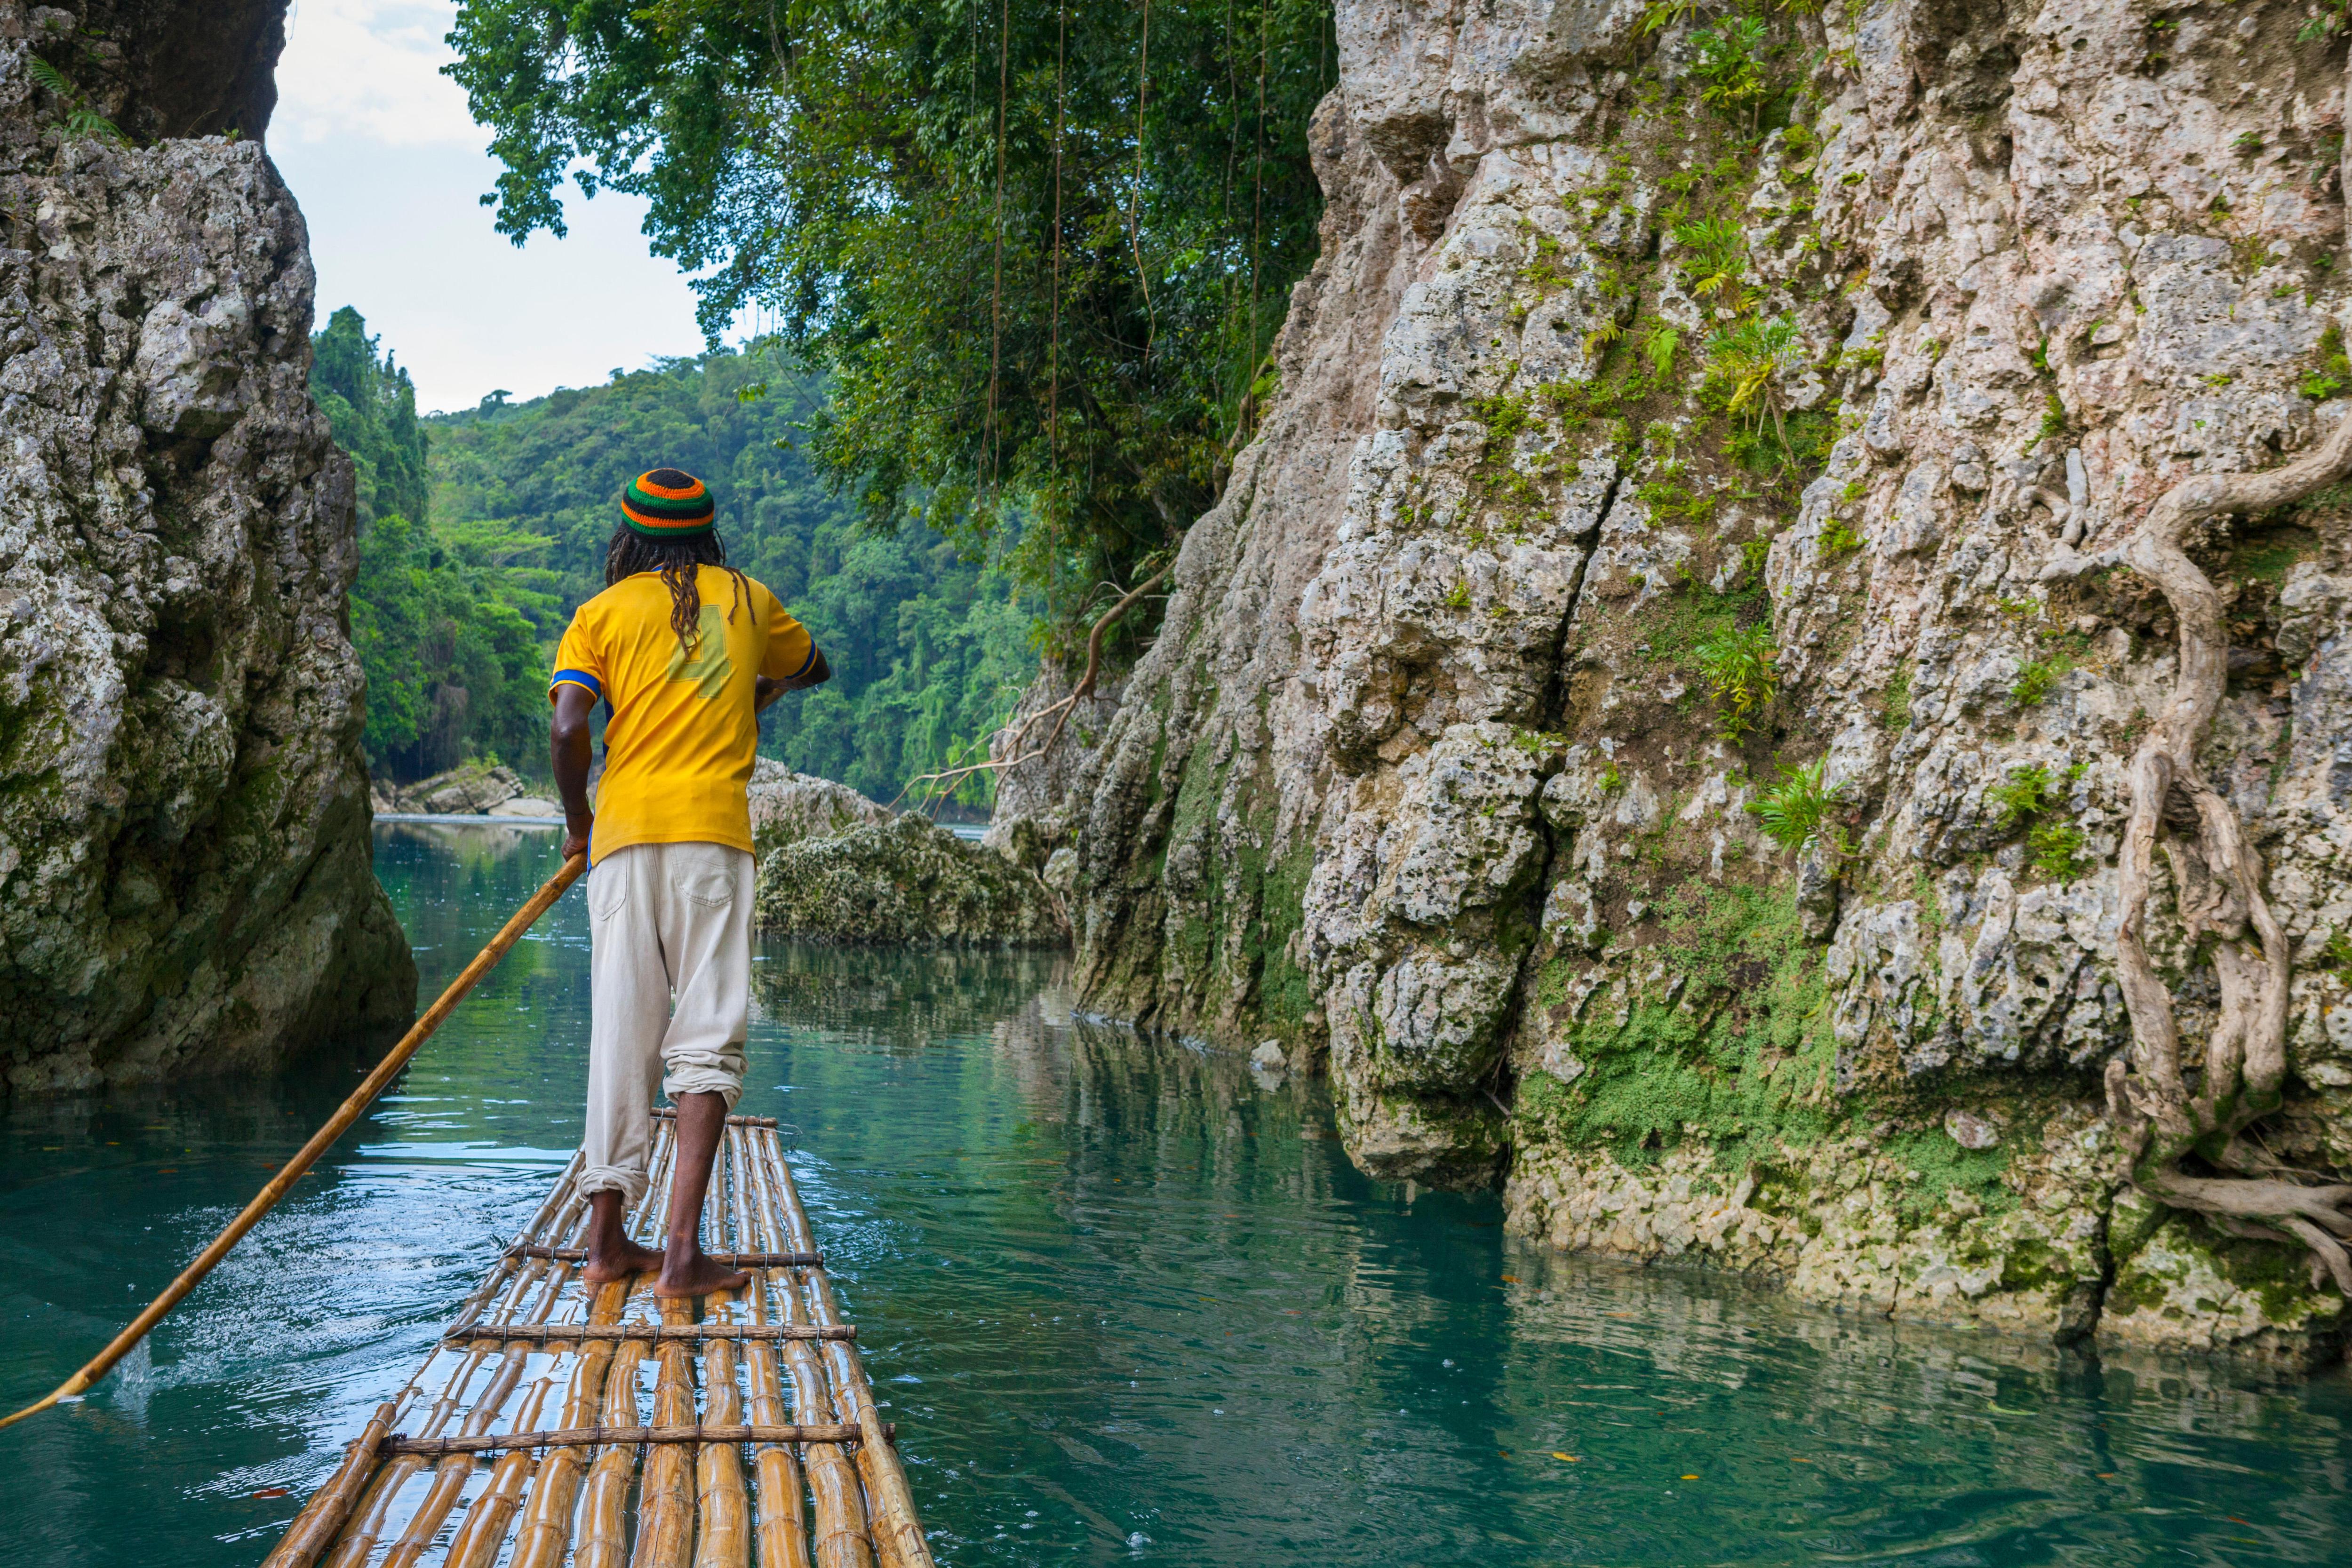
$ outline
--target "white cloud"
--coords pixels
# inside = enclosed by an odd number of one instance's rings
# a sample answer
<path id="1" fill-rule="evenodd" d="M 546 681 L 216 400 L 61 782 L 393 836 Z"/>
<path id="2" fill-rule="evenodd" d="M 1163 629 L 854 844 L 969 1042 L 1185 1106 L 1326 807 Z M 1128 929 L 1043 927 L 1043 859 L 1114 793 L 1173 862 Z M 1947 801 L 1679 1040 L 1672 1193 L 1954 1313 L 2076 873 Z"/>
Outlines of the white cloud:
<path id="1" fill-rule="evenodd" d="M 276 74 L 280 96 L 269 131 L 273 143 L 316 142 L 347 135 L 384 146 L 486 145 L 488 133 L 469 118 L 464 92 L 439 69 L 456 57 L 445 41 L 455 10 L 446 0 L 299 0 L 288 17 L 288 43 Z"/>

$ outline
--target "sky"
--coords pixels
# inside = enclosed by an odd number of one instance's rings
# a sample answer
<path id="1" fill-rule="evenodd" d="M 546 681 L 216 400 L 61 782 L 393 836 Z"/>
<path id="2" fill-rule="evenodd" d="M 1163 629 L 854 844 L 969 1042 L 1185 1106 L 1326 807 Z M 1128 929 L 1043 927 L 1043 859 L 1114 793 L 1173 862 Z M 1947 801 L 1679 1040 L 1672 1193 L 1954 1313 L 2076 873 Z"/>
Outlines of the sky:
<path id="1" fill-rule="evenodd" d="M 538 234 L 520 249 L 493 230 L 491 210 L 478 204 L 499 168 L 485 151 L 490 135 L 469 118 L 463 91 L 438 69 L 455 57 L 443 40 L 455 9 L 451 0 L 295 0 L 277 77 L 279 97 L 266 145 L 306 214 L 317 274 L 317 320 L 352 304 L 414 378 L 422 411 L 471 408 L 497 388 L 520 399 L 607 380 L 614 369 L 640 370 L 654 357 L 700 351 L 692 293 L 674 264 L 650 256 L 640 229 L 645 204 L 608 191 L 586 202 L 572 186 L 567 204 L 568 238 Z"/>

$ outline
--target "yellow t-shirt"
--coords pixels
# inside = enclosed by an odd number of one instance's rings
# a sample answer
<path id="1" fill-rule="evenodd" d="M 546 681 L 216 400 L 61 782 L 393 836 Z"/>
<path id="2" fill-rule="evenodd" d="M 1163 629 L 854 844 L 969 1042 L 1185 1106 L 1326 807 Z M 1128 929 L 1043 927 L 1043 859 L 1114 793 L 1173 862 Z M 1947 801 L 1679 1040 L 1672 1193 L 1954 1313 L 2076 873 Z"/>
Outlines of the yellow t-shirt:
<path id="1" fill-rule="evenodd" d="M 728 570 L 706 565 L 698 569 L 701 607 L 697 638 L 690 654 L 671 627 L 670 591 L 656 572 L 632 575 L 581 605 L 561 642 L 550 690 L 567 684 L 581 686 L 609 704 L 605 766 L 597 796 L 591 863 L 629 844 L 709 841 L 752 850 L 746 791 L 758 744 L 755 678 L 784 679 L 806 673 L 816 658 L 814 642 L 765 586 L 753 580 L 738 604 L 738 585 Z"/>

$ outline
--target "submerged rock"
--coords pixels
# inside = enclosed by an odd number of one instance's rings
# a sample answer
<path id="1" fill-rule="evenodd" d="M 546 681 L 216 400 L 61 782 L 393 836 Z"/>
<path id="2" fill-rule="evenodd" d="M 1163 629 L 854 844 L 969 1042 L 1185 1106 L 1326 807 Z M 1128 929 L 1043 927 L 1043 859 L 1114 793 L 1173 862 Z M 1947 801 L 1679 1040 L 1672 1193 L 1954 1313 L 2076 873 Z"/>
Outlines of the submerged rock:
<path id="1" fill-rule="evenodd" d="M 1059 945 L 1067 930 L 1051 895 L 1035 875 L 919 816 L 908 813 L 883 823 L 862 822 L 829 835 L 796 838 L 764 854 L 759 864 L 757 922 L 773 935 L 831 942 L 1024 946 Z"/>
<path id="2" fill-rule="evenodd" d="M 5 1085 L 24 1092 L 270 1066 L 325 1036 L 389 1032 L 412 1014 L 417 980 L 404 938 L 372 872 L 361 668 L 345 632 L 345 596 L 355 568 L 352 473 L 306 391 L 313 281 L 302 219 L 259 143 L 283 5 L 109 6 L 102 50 L 76 44 L 73 12 L 0 4 L 0 371 L 7 441 L 0 445 L 0 1029 Z M 34 48 L 67 64 L 88 104 L 151 144 L 116 147 L 65 132 L 59 95 L 32 82 Z"/>

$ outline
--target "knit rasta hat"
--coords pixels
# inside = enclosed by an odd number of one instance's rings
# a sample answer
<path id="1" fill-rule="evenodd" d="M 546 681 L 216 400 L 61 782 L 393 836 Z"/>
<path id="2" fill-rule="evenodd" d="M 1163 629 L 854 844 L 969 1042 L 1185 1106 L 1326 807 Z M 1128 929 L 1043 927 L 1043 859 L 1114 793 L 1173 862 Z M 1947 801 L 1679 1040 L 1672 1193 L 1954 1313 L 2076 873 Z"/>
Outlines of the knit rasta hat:
<path id="1" fill-rule="evenodd" d="M 619 499 L 627 527 L 644 538 L 669 539 L 700 537 L 712 531 L 716 505 L 708 487 L 697 477 L 675 468 L 657 468 L 642 475 L 625 487 Z"/>

